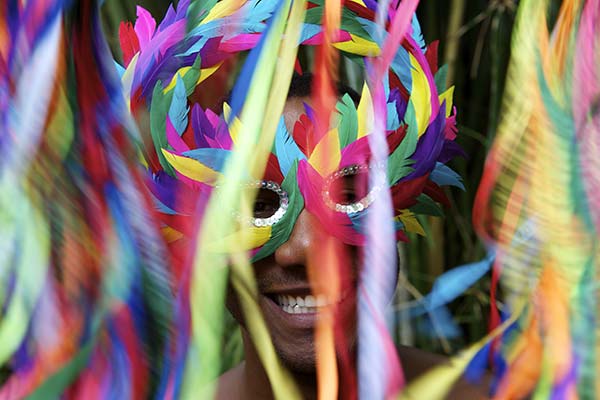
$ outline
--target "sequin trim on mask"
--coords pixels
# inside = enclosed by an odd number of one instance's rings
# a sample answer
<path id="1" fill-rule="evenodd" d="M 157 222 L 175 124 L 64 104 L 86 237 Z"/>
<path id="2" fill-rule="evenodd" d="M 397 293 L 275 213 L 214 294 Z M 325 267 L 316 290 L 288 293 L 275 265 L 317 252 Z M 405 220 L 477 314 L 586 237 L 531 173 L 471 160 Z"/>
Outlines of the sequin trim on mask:
<path id="1" fill-rule="evenodd" d="M 357 202 L 353 202 L 349 204 L 344 204 L 334 201 L 331 196 L 330 189 L 333 182 L 340 178 L 356 175 L 369 171 L 370 167 L 366 165 L 352 165 L 337 171 L 329 176 L 326 181 L 324 190 L 322 193 L 323 199 L 326 205 L 331 209 L 337 212 L 348 214 L 352 214 L 363 211 L 371 205 L 374 201 L 381 188 L 377 186 L 371 189 L 367 195 Z"/>
<path id="2" fill-rule="evenodd" d="M 287 211 L 289 204 L 288 194 L 279 184 L 272 181 L 261 180 L 245 184 L 245 187 L 259 190 L 263 189 L 270 190 L 279 196 L 279 207 L 271 216 L 264 218 L 255 217 L 243 218 L 239 215 L 236 215 L 236 218 L 247 225 L 252 225 L 256 227 L 265 227 L 274 225 L 281 220 Z"/>

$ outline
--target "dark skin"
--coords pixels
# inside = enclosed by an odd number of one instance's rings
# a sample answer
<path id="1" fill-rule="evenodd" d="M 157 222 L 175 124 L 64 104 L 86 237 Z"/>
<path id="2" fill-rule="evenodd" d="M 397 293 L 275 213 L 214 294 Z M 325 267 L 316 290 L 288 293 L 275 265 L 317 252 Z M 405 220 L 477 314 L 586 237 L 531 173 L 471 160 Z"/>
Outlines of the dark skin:
<path id="1" fill-rule="evenodd" d="M 304 209 L 300 214 L 287 241 L 270 256 L 254 264 L 255 275 L 259 291 L 259 306 L 262 312 L 274 346 L 283 364 L 293 376 L 304 399 L 316 399 L 318 387 L 316 373 L 315 328 L 318 314 L 290 314 L 283 311 L 277 301 L 278 296 L 287 295 L 304 297 L 321 291 L 310 278 L 309 265 L 319 265 L 320 260 L 316 255 L 326 239 L 330 240 L 339 253 L 347 255 L 343 265 L 351 265 L 341 276 L 347 277 L 340 284 L 341 292 L 349 294 L 331 304 L 344 333 L 345 346 L 344 353 L 347 357 L 341 357 L 338 349 L 338 366 L 344 365 L 339 359 L 343 358 L 352 365 L 339 374 L 339 399 L 349 398 L 347 389 L 356 383 L 356 377 L 351 371 L 356 371 L 356 302 L 357 270 L 359 249 L 353 248 L 325 235 L 324 230 L 318 219 Z M 227 303 L 229 309 L 241 325 L 246 360 L 220 377 L 216 397 L 218 399 L 261 400 L 274 398 L 270 383 L 249 333 L 244 326 L 244 320 L 240 305 L 234 291 L 230 287 Z M 448 361 L 443 357 L 408 347 L 400 347 L 398 351 L 402 364 L 406 381 L 410 382 L 431 368 Z M 289 132 L 295 123 L 304 111 L 302 102 L 308 102 L 308 98 L 292 98 L 287 101 L 284 111 L 284 119 Z M 448 398 L 465 399 L 485 398 L 485 391 L 460 381 L 454 388 Z"/>
<path id="2" fill-rule="evenodd" d="M 314 335 L 317 314 L 296 316 L 284 313 L 272 299 L 273 294 L 293 294 L 303 296 L 311 294 L 311 286 L 308 279 L 307 266 L 312 249 L 319 245 L 323 230 L 316 218 L 304 209 L 299 216 L 287 242 L 278 248 L 273 255 L 254 264 L 256 280 L 259 288 L 259 305 L 262 311 L 275 348 L 282 362 L 291 372 L 302 394 L 304 399 L 316 399 L 317 388 L 316 375 L 316 357 Z M 241 364 L 220 377 L 218 399 L 272 399 L 271 387 L 250 335 L 244 327 L 243 315 L 235 293 L 231 289 L 228 298 L 228 307 L 236 319 L 241 322 L 246 360 Z M 344 322 L 352 342 L 352 354 L 354 353 L 356 313 L 354 298 L 340 302 L 338 315 Z M 342 381 L 340 387 L 345 388 Z M 352 283 L 348 282 L 347 287 Z"/>

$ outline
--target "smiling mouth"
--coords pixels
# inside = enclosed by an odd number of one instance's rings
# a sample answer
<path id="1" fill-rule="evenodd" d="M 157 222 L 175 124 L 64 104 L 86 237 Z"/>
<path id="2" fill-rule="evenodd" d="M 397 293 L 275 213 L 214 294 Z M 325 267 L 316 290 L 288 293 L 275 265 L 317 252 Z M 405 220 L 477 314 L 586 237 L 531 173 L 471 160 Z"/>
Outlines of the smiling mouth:
<path id="1" fill-rule="evenodd" d="M 331 304 L 325 297 L 321 295 L 316 297 L 311 295 L 303 296 L 299 296 L 277 295 L 275 298 L 276 302 L 283 311 L 289 314 L 310 314 L 317 313 L 319 309 Z"/>
<path id="2" fill-rule="evenodd" d="M 276 295 L 272 297 L 276 304 L 285 312 L 289 314 L 315 314 L 326 307 L 334 305 L 343 301 L 347 297 L 348 293 L 344 293 L 340 298 L 333 300 L 329 300 L 326 296 L 322 295 L 315 296 L 311 295 L 302 296 Z"/>

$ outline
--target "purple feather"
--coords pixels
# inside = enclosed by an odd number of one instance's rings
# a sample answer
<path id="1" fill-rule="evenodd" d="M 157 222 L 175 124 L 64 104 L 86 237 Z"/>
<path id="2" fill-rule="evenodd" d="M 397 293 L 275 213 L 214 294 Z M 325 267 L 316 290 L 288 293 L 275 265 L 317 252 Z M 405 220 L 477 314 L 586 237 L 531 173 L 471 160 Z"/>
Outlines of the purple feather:
<path id="1" fill-rule="evenodd" d="M 411 159 L 415 161 L 414 166 L 415 166 L 415 170 L 400 180 L 405 181 L 422 176 L 429 172 L 433 169 L 442 149 L 444 142 L 444 127 L 445 121 L 444 106 L 442 106 L 436 118 L 428 127 L 424 134 L 420 138 L 416 150 Z"/>

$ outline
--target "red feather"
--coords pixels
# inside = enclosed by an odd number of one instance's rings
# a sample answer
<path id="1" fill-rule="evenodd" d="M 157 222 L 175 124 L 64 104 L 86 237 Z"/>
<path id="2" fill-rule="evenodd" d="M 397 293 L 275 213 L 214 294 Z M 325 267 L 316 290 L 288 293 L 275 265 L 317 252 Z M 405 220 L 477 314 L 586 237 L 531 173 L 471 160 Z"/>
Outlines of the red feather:
<path id="1" fill-rule="evenodd" d="M 265 170 L 263 179 L 281 184 L 284 178 L 281 172 L 280 165 L 277 158 L 274 154 L 270 153 L 267 161 L 267 165 Z"/>
<path id="2" fill-rule="evenodd" d="M 394 208 L 397 211 L 403 210 L 414 206 L 417 202 L 417 198 L 422 192 L 426 184 L 429 174 L 407 181 L 402 182 L 391 187 L 392 197 Z"/>
<path id="3" fill-rule="evenodd" d="M 359 4 L 353 1 L 344 0 L 344 7 L 358 15 L 360 17 L 373 21 L 375 20 L 375 12 L 366 7 Z"/>
<path id="4" fill-rule="evenodd" d="M 387 139 L 389 150 L 389 154 L 392 154 L 404 139 L 406 135 L 407 126 L 405 125 L 402 126 L 396 130 L 388 134 Z"/>
<path id="5" fill-rule="evenodd" d="M 439 41 L 434 41 L 428 45 L 427 52 L 426 50 L 425 56 L 431 71 L 434 76 L 437 73 L 438 69 L 438 53 Z"/>
<path id="6" fill-rule="evenodd" d="M 127 67 L 136 53 L 140 51 L 140 47 L 138 38 L 133 26 L 130 22 L 121 22 L 119 29 L 119 38 L 122 51 L 123 55 L 123 61 L 126 67 Z"/>
<path id="7" fill-rule="evenodd" d="M 430 180 L 428 180 L 423 191 L 423 193 L 427 195 L 432 199 L 437 202 L 442 204 L 447 207 L 451 206 L 450 202 L 443 189 L 435 183 Z"/>
<path id="8" fill-rule="evenodd" d="M 307 156 L 309 156 L 314 148 L 314 127 L 311 120 L 306 114 L 302 114 L 299 119 L 295 124 L 293 130 L 292 136 L 294 140 L 297 144 L 300 150 Z"/>
<path id="9" fill-rule="evenodd" d="M 398 77 L 395 73 L 391 72 L 389 74 L 390 90 L 394 88 L 397 88 L 405 101 L 409 101 L 410 95 L 407 89 L 403 86 Z"/>

